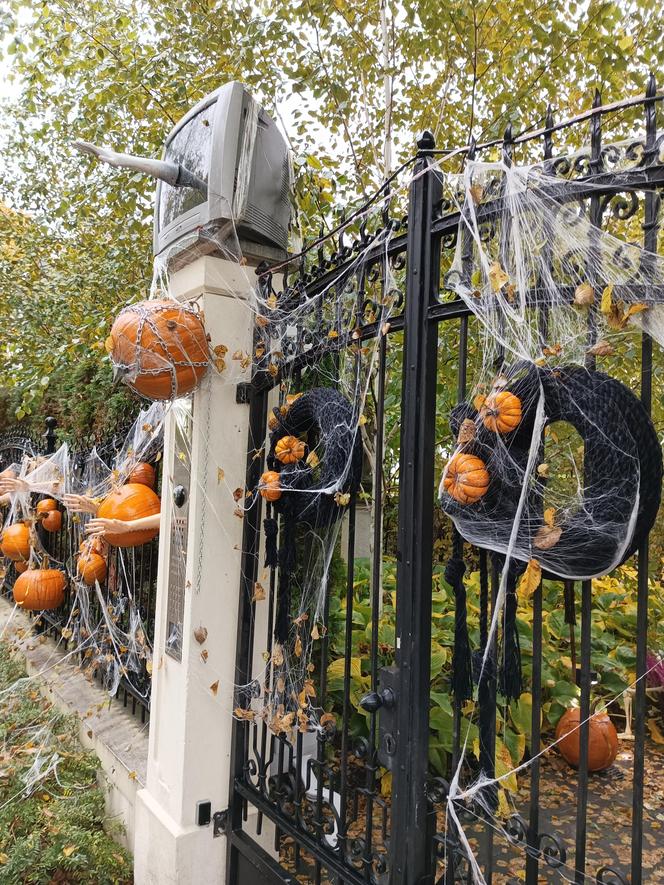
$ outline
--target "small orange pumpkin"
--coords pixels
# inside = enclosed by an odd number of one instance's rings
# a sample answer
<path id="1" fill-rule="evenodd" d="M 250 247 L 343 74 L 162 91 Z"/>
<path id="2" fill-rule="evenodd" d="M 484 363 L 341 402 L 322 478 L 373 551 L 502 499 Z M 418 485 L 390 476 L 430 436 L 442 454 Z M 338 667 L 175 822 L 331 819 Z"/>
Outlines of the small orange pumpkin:
<path id="1" fill-rule="evenodd" d="M 15 570 L 19 575 L 26 571 L 29 567 L 29 561 L 18 561 L 14 563 Z"/>
<path id="2" fill-rule="evenodd" d="M 100 555 L 104 553 L 104 542 L 99 536 L 94 536 L 82 540 L 79 546 L 79 551 L 82 553 L 95 553 Z"/>
<path id="3" fill-rule="evenodd" d="M 266 471 L 261 475 L 259 487 L 261 496 L 268 501 L 273 502 L 279 500 L 282 493 L 280 485 L 280 474 L 275 471 Z"/>
<path id="4" fill-rule="evenodd" d="M 290 464 L 295 463 L 303 458 L 305 453 L 305 445 L 303 441 L 293 436 L 285 436 L 278 440 L 276 444 L 275 451 L 276 458 L 284 464 Z"/>
<path id="5" fill-rule="evenodd" d="M 28 569 L 18 577 L 14 584 L 13 591 L 13 596 L 17 605 L 27 610 L 34 611 L 51 610 L 59 607 L 64 602 L 64 592 L 66 581 L 64 573 L 56 569 Z"/>
<path id="6" fill-rule="evenodd" d="M 480 412 L 484 425 L 488 430 L 502 434 L 506 434 L 514 430 L 521 423 L 522 413 L 521 401 L 517 396 L 506 390 L 490 394 L 480 408 Z"/>
<path id="7" fill-rule="evenodd" d="M 23 523 L 17 523 L 7 527 L 2 534 L 2 539 L 0 543 L 0 549 L 5 556 L 14 561 L 25 560 L 29 559 L 30 551 L 30 531 L 27 525 Z"/>
<path id="8" fill-rule="evenodd" d="M 145 485 L 137 483 L 128 483 L 110 493 L 100 506 L 97 513 L 98 518 L 117 519 L 129 521 L 156 514 L 160 512 L 160 501 L 157 495 Z M 156 537 L 159 529 L 145 529 L 136 531 L 129 531 L 105 535 L 103 539 L 114 546 L 123 547 L 139 546 L 146 543 Z"/>
<path id="9" fill-rule="evenodd" d="M 155 468 L 150 464 L 146 462 L 139 462 L 132 469 L 126 481 L 128 483 L 137 483 L 145 485 L 154 490 L 156 479 L 156 475 Z"/>
<path id="10" fill-rule="evenodd" d="M 460 452 L 453 457 L 447 465 L 444 480 L 444 489 L 456 500 L 462 504 L 471 504 L 480 500 L 487 491 L 489 484 L 489 475 L 484 462 L 480 458 L 466 453 Z"/>
<path id="11" fill-rule="evenodd" d="M 606 712 L 595 712 L 589 720 L 588 761 L 588 770 L 592 772 L 605 770 L 612 765 L 617 756 L 619 746 L 617 733 L 615 727 Z M 556 730 L 556 737 L 558 750 L 568 763 L 574 767 L 578 767 L 580 758 L 580 707 L 572 707 L 565 712 L 559 721 Z"/>
<path id="12" fill-rule="evenodd" d="M 57 509 L 46 512 L 42 520 L 42 525 L 45 530 L 52 533 L 60 531 L 62 527 L 62 513 Z"/>
<path id="13" fill-rule="evenodd" d="M 91 552 L 81 554 L 78 560 L 77 569 L 79 575 L 88 586 L 94 586 L 95 582 L 103 583 L 106 577 L 107 571 L 106 561 L 100 554 Z"/>
<path id="14" fill-rule="evenodd" d="M 177 396 L 183 396 L 195 389 L 207 371 L 210 359 L 207 335 L 200 315 L 192 306 L 168 300 L 148 300 L 124 308 L 115 319 L 106 345 L 117 376 L 143 396 L 155 400 L 167 400 Z"/>
<path id="15" fill-rule="evenodd" d="M 57 501 L 51 498 L 46 498 L 38 502 L 36 506 L 36 511 L 37 515 L 42 515 L 54 511 L 58 509 Z"/>

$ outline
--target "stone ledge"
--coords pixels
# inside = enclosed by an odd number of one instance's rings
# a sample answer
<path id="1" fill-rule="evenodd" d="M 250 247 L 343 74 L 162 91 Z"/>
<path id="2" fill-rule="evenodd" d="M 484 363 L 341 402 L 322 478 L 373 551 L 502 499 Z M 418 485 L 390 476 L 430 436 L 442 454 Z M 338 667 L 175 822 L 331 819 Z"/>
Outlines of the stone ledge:
<path id="1" fill-rule="evenodd" d="M 134 849 L 134 813 L 137 790 L 145 785 L 148 751 L 148 723 L 142 723 L 94 682 L 90 682 L 54 640 L 32 634 L 30 618 L 4 598 L 0 598 L 0 636 L 10 644 L 23 661 L 29 676 L 36 677 L 36 683 L 45 697 L 64 712 L 79 718 L 79 736 L 83 746 L 94 751 L 99 758 L 107 787 L 107 809 L 109 816 L 121 822 L 125 830 L 125 836 L 121 841 L 130 850 Z"/>

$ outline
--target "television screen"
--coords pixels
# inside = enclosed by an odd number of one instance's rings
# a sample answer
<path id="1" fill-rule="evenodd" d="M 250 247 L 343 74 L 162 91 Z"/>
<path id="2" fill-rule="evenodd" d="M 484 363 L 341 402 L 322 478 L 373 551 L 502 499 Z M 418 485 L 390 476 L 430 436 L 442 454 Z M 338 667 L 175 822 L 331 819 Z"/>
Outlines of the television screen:
<path id="1" fill-rule="evenodd" d="M 181 164 L 207 183 L 212 144 L 212 135 L 216 102 L 213 102 L 194 116 L 181 128 L 167 144 L 164 159 Z M 158 226 L 161 231 L 179 216 L 207 201 L 205 195 L 195 188 L 185 187 L 175 187 L 162 183 L 160 193 L 158 216 Z"/>

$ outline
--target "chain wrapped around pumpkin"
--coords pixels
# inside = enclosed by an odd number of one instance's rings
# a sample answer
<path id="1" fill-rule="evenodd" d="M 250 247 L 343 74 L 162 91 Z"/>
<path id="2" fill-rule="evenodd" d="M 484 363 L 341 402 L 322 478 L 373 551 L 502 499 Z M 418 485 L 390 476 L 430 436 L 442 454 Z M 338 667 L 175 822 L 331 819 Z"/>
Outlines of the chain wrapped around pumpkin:
<path id="1" fill-rule="evenodd" d="M 270 422 L 273 427 L 267 459 L 268 470 L 262 475 L 258 491 L 267 502 L 268 512 L 265 522 L 266 550 L 266 566 L 279 567 L 279 598 L 274 632 L 276 641 L 283 643 L 288 638 L 290 603 L 290 580 L 296 564 L 296 530 L 299 523 L 314 531 L 325 529 L 343 516 L 345 505 L 359 488 L 362 465 L 362 446 L 353 405 L 335 389 L 315 388 L 301 395 L 286 407 L 275 408 Z M 282 518 L 280 545 L 277 519 L 272 514 L 272 510 Z"/>
<path id="2" fill-rule="evenodd" d="M 210 358 L 208 339 L 200 314 L 192 305 L 165 300 L 148 300 L 124 308 L 114 322 L 106 346 L 114 368 L 114 377 L 122 381 L 142 396 L 152 400 L 167 400 L 186 395 L 197 387 L 209 368 Z"/>

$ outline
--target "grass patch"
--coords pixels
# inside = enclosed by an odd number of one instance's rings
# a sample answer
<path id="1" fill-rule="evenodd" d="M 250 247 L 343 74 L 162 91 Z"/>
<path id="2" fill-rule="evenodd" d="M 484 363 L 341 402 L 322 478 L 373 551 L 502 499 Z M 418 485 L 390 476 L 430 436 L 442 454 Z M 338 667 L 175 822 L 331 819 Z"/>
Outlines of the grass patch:
<path id="1" fill-rule="evenodd" d="M 27 676 L 22 665 L 10 656 L 7 645 L 0 642 L 0 884 L 5 885 L 25 885 L 30 882 L 51 885 L 130 885 L 133 881 L 131 856 L 113 841 L 105 814 L 104 795 L 96 780 L 100 762 L 94 754 L 83 749 L 78 740 L 75 719 L 61 713 L 40 694 L 34 681 L 22 681 Z"/>

